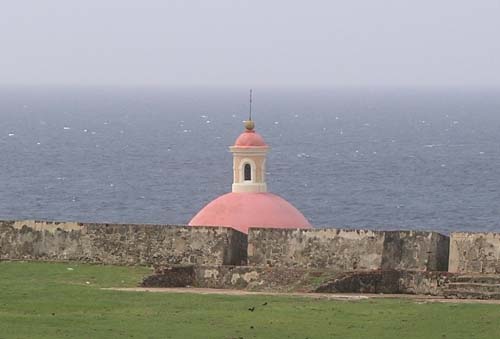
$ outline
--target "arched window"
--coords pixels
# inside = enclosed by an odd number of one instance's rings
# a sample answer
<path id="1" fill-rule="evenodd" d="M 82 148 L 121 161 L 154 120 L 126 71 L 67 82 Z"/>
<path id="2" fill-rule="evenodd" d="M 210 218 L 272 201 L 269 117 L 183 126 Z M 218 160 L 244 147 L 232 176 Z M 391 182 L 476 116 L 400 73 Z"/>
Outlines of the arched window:
<path id="1" fill-rule="evenodd" d="M 251 167 L 250 164 L 246 163 L 244 167 L 244 180 L 247 181 L 251 181 L 252 179 L 251 171 Z"/>

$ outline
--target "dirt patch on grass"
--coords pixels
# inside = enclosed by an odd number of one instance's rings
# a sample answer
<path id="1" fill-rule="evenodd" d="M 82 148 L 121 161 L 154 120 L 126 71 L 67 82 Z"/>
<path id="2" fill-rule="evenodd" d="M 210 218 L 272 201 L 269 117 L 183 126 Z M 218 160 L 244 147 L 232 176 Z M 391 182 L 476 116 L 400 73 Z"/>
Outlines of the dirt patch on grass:
<path id="1" fill-rule="evenodd" d="M 273 292 L 257 292 L 241 290 L 227 289 L 193 288 L 145 288 L 137 287 L 135 288 L 104 288 L 107 290 L 112 290 L 130 292 L 170 293 L 189 293 L 207 295 L 249 296 L 256 295 L 278 296 L 287 297 L 302 297 L 315 299 L 332 300 L 357 301 L 361 300 L 386 298 L 397 299 L 413 300 L 419 303 L 437 302 L 444 303 L 469 303 L 492 304 L 500 304 L 500 300 L 486 300 L 464 299 L 452 299 L 440 298 L 433 296 L 420 295 L 402 294 L 360 294 L 338 293 L 307 293 L 295 292 L 291 293 Z"/>

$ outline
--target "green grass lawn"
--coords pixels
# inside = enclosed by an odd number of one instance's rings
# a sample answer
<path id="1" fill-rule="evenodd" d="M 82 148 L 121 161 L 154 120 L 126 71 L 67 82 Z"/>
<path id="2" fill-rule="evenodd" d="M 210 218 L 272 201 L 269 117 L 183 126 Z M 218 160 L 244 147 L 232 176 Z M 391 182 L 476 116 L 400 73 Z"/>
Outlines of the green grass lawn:
<path id="1" fill-rule="evenodd" d="M 298 297 L 232 296 L 131 292 L 101 290 L 102 287 L 135 287 L 150 270 L 143 268 L 70 264 L 0 262 L 0 338 L 193 338 L 393 338 L 500 338 L 500 305 L 421 303 L 400 299 L 373 299 L 362 301 L 340 301 L 318 300 Z M 249 307 L 256 307 L 252 313 Z"/>

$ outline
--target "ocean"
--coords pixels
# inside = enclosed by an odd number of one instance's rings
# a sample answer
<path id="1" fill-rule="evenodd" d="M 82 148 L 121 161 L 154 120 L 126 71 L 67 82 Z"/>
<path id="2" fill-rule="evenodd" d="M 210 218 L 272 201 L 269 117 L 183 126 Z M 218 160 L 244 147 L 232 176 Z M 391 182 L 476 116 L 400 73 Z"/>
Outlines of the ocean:
<path id="1" fill-rule="evenodd" d="M 317 227 L 435 230 L 444 233 L 461 230 L 478 231 L 500 231 L 500 91 L 485 90 L 361 89 L 256 89 L 254 90 L 253 115 L 257 130 L 271 147 L 267 163 L 268 189 L 290 201 Z M 232 189 L 232 159 L 228 148 L 243 130 L 242 120 L 248 117 L 248 91 L 237 89 L 85 88 L 4 88 L 0 89 L 0 219 L 17 219 L 133 223 L 186 224 L 199 209 L 216 197 Z"/>

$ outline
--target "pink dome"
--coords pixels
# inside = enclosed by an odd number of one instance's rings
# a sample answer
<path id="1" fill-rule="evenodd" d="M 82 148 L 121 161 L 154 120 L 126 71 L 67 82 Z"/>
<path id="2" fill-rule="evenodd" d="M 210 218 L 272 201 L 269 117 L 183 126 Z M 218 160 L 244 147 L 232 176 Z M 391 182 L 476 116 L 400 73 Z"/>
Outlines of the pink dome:
<path id="1" fill-rule="evenodd" d="M 311 228 L 310 224 L 300 211 L 284 199 L 274 194 L 268 193 L 235 193 L 233 192 L 220 196 L 208 204 L 199 212 L 194 217 L 189 223 L 190 226 L 224 226 L 231 227 L 244 233 L 248 233 L 248 227 L 290 228 Z"/>
<path id="2" fill-rule="evenodd" d="M 236 140 L 234 146 L 243 147 L 265 147 L 267 146 L 264 140 L 261 135 L 257 133 L 253 130 L 247 130 L 241 134 L 240 135 Z"/>

